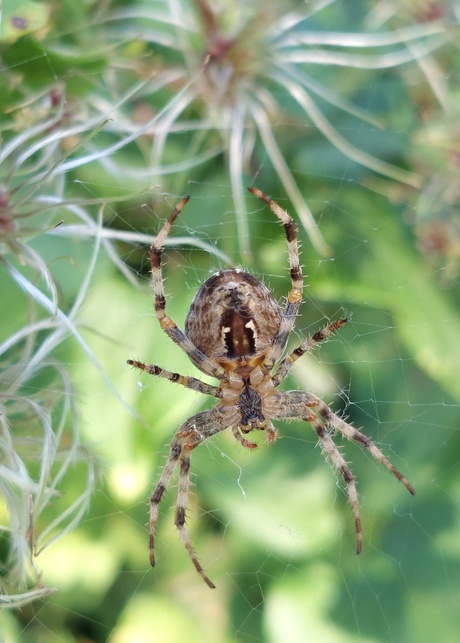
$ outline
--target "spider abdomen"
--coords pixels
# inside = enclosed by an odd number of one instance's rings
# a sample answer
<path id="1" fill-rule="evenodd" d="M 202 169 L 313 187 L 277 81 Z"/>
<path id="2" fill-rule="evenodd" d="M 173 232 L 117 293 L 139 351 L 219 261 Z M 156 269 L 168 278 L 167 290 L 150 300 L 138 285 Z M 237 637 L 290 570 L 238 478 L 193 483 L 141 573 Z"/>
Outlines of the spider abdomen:
<path id="1" fill-rule="evenodd" d="M 235 359 L 247 357 L 261 353 L 269 347 L 278 333 L 282 317 L 282 311 L 278 303 L 263 283 L 244 271 L 233 269 L 215 273 L 201 286 L 192 303 L 185 322 L 185 331 L 190 340 L 207 356 L 216 359 Z"/>

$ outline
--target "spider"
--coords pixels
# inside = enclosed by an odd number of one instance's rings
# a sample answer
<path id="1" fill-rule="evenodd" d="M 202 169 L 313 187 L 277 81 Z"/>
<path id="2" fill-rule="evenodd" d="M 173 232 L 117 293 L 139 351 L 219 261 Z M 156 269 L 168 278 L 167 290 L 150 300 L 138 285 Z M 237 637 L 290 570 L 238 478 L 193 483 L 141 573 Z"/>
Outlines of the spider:
<path id="1" fill-rule="evenodd" d="M 175 516 L 175 523 L 182 541 L 198 573 L 210 588 L 215 588 L 197 558 L 185 526 L 190 479 L 190 453 L 205 440 L 228 428 L 243 447 L 252 450 L 258 445 L 244 437 L 254 430 L 264 431 L 268 442 L 276 441 L 277 435 L 272 419 L 301 419 L 312 425 L 323 452 L 343 478 L 354 518 L 358 555 L 362 548 L 362 532 L 355 479 L 344 457 L 332 437 L 338 432 L 368 451 L 380 462 L 414 495 L 413 487 L 370 439 L 334 413 L 327 404 L 311 393 L 296 390 L 284 392 L 278 389 L 297 359 L 337 331 L 348 319 L 342 318 L 317 331 L 283 358 L 284 351 L 302 300 L 303 280 L 294 220 L 278 204 L 255 187 L 250 187 L 250 192 L 267 204 L 284 228 L 288 247 L 291 285 L 284 311 L 261 280 L 239 269 L 223 270 L 209 277 L 198 290 L 186 318 L 184 334 L 167 314 L 161 264 L 162 247 L 174 221 L 191 197 L 184 197 L 175 208 L 150 247 L 150 256 L 154 290 L 155 311 L 162 329 L 187 355 L 193 364 L 204 373 L 217 379 L 220 385 L 214 386 L 197 379 L 166 370 L 157 365 L 128 359 L 130 365 L 148 373 L 180 384 L 185 387 L 218 398 L 215 408 L 201 412 L 186 420 L 175 433 L 166 464 L 150 500 L 149 550 L 151 566 L 155 565 L 154 541 L 159 505 L 176 466 L 179 465 L 179 482 Z"/>

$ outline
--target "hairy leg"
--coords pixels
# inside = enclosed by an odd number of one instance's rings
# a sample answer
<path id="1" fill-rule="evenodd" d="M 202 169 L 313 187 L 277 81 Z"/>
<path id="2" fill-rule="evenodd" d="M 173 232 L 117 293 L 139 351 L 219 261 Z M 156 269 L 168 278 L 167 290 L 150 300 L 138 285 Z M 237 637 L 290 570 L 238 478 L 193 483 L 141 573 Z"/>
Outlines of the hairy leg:
<path id="1" fill-rule="evenodd" d="M 291 290 L 288 295 L 286 307 L 282 319 L 279 331 L 277 336 L 274 340 L 273 344 L 264 361 L 264 366 L 270 371 L 282 354 L 289 335 L 293 329 L 302 298 L 303 286 L 303 280 L 302 271 L 299 258 L 299 250 L 294 220 L 290 217 L 288 213 L 283 209 L 272 199 L 264 194 L 255 187 L 250 187 L 249 191 L 267 204 L 284 227 L 288 246 L 289 261 L 291 281 Z"/>
<path id="2" fill-rule="evenodd" d="M 209 587 L 214 588 L 215 586 L 205 573 L 195 554 L 185 526 L 186 512 L 188 502 L 190 467 L 190 452 L 205 440 L 225 428 L 218 424 L 218 416 L 214 409 L 197 414 L 185 422 L 176 433 L 172 442 L 168 459 L 158 482 L 151 496 L 150 503 L 150 523 L 149 540 L 150 564 L 155 567 L 154 543 L 159 504 L 168 486 L 176 465 L 180 464 L 178 493 L 176 507 L 175 524 L 179 532 L 180 537 L 197 571 Z"/>
<path id="3" fill-rule="evenodd" d="M 351 506 L 354 519 L 357 542 L 356 552 L 359 554 L 362 548 L 362 530 L 359 509 L 359 505 L 355 479 L 343 456 L 323 422 L 318 417 L 313 411 L 303 419 L 311 424 L 316 433 L 324 455 L 329 459 L 335 468 L 341 475 L 346 485 L 347 494 Z"/>
<path id="4" fill-rule="evenodd" d="M 161 377 L 173 382 L 180 384 L 185 387 L 199 392 L 205 394 L 220 398 L 221 394 L 219 388 L 205 383 L 198 379 L 193 377 L 183 376 L 175 372 L 171 372 L 154 364 L 146 364 L 137 360 L 127 360 L 127 363 L 134 367 L 146 372 L 152 375 Z"/>
<path id="5" fill-rule="evenodd" d="M 224 371 L 219 364 L 202 353 L 176 324 L 166 313 L 166 300 L 164 291 L 161 261 L 161 257 L 163 245 L 169 233 L 171 226 L 190 198 L 185 196 L 178 204 L 156 237 L 155 241 L 150 245 L 150 257 L 154 291 L 154 299 L 155 311 L 161 327 L 166 334 L 186 353 L 194 364 L 204 372 L 219 379 L 224 376 Z"/>
<path id="6" fill-rule="evenodd" d="M 303 356 L 307 352 L 315 347 L 319 343 L 325 340 L 338 330 L 341 326 L 347 322 L 347 318 L 342 318 L 321 329 L 308 338 L 281 361 L 273 379 L 274 386 L 276 387 L 285 379 L 296 360 Z"/>

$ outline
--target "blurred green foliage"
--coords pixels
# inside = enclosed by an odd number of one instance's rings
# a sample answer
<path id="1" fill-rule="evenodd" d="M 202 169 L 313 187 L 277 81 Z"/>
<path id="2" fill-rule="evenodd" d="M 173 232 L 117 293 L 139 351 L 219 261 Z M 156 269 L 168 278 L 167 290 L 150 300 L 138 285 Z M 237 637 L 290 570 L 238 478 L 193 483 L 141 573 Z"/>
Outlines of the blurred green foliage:
<path id="1" fill-rule="evenodd" d="M 25 515 L 14 533 L 8 496 L 0 505 L 2 604 L 8 607 L 16 577 L 11 571 L 15 539 L 21 530 L 24 560 L 43 532 L 45 548 L 14 586 L 17 609 L 0 611 L 0 637 L 5 643 L 53 641 L 250 642 L 453 641 L 459 630 L 460 370 L 458 85 L 458 2 L 353 2 L 318 2 L 308 15 L 305 3 L 290 2 L 281 14 L 273 1 L 264 17 L 262 3 L 233 3 L 222 21 L 230 34 L 251 13 L 244 44 L 260 23 L 293 37 L 323 36 L 314 54 L 340 55 L 342 44 L 329 48 L 325 34 L 363 34 L 376 43 L 352 49 L 356 64 L 306 65 L 312 81 L 375 118 L 381 128 L 324 96 L 319 111 L 356 148 L 404 172 L 398 181 L 346 154 L 269 79 L 265 88 L 269 128 L 298 187 L 313 213 L 327 252 L 321 253 L 299 222 L 306 290 L 292 345 L 346 310 L 351 319 L 335 338 L 297 363 L 285 387 L 310 389 L 372 438 L 417 489 L 414 499 L 356 445 L 342 444 L 358 483 L 364 535 L 362 556 L 355 556 L 352 517 L 340 484 L 315 444 L 314 432 L 301 422 L 279 423 L 280 439 L 248 455 L 227 431 L 194 452 L 188 527 L 199 558 L 218 588 L 210 591 L 197 575 L 174 529 L 175 486 L 169 490 L 159 513 L 156 569 L 148 568 L 148 497 L 167 455 L 173 433 L 184 419 L 213 403 L 190 391 L 134 372 L 125 363 L 131 357 L 202 377 L 160 330 L 152 309 L 147 243 L 183 193 L 192 197 L 178 220 L 164 254 L 168 312 L 181 326 L 198 285 L 212 272 L 233 262 L 260 275 L 281 301 L 289 287 L 285 236 L 269 210 L 247 196 L 246 215 L 236 207 L 235 184 L 254 184 L 272 196 L 295 217 L 289 177 L 276 164 L 263 130 L 247 131 L 236 183 L 231 170 L 233 137 L 218 133 L 224 119 L 206 93 L 183 109 L 180 120 L 174 110 L 190 88 L 181 81 L 209 81 L 203 72 L 175 78 L 177 59 L 203 42 L 203 34 L 187 30 L 187 16 L 219 36 L 204 2 L 65 2 L 3 2 L 1 92 L 3 150 L 0 191 L 2 398 L 3 428 L 0 465 L 5 487 L 20 496 Z M 409 52 L 413 59 L 401 66 L 380 45 L 379 37 L 408 29 L 422 27 L 440 41 L 418 54 L 419 41 L 406 41 L 394 56 Z M 30 498 L 53 487 L 42 510 L 27 517 L 27 496 L 15 477 L 7 477 L 13 451 L 28 473 Z M 47 441 L 36 437 L 64 417 L 48 478 L 41 473 Z M 31 27 L 16 35 L 4 20 L 30 12 Z M 170 118 L 161 164 L 166 174 L 149 166 Z M 222 64 L 241 65 L 237 37 L 229 59 L 222 38 Z M 27 356 L 38 363 L 8 398 Z M 182 53 L 171 44 L 178 33 L 185 39 Z M 221 110 L 235 121 L 230 101 Z M 207 131 L 212 114 L 217 120 L 216 132 Z M 66 514 L 73 505 L 75 521 Z"/>

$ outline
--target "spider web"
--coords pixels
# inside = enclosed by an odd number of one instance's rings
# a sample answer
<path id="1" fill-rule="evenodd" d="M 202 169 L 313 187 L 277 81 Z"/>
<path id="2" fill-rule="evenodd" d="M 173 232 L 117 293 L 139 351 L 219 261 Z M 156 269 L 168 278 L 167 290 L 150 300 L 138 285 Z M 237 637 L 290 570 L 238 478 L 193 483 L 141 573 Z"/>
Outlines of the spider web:
<path id="1" fill-rule="evenodd" d="M 458 280 L 454 271 L 445 279 L 447 258 L 436 261 L 419 249 L 413 205 L 402 186 L 369 171 L 326 139 L 319 125 L 301 119 L 289 96 L 274 90 L 281 111 L 272 116 L 271 132 L 283 149 L 293 178 L 314 216 L 329 253 L 319 252 L 307 229 L 298 222 L 305 282 L 304 302 L 289 347 L 346 312 L 350 319 L 339 334 L 298 361 L 283 388 L 309 390 L 369 436 L 416 488 L 414 499 L 369 454 L 335 436 L 357 480 L 364 539 L 362 555 L 356 557 L 353 521 L 341 478 L 323 458 L 310 425 L 300 422 L 277 422 L 280 440 L 268 446 L 260 434 L 256 453 L 245 452 L 228 431 L 204 443 L 192 456 L 192 487 L 187 522 L 195 551 L 217 589 L 211 592 L 196 574 L 173 526 L 177 477 L 161 503 L 156 545 L 157 568 L 148 569 L 147 516 L 149 494 L 165 462 L 173 433 L 184 419 L 213 404 L 197 394 L 162 381 L 137 375 L 125 365 L 126 358 L 136 358 L 204 379 L 160 331 L 153 314 L 146 247 L 150 238 L 185 191 L 193 197 L 176 223 L 164 255 L 168 313 L 181 327 L 196 289 L 213 271 L 236 264 L 261 278 L 281 302 L 290 289 L 285 237 L 269 209 L 246 197 L 247 231 L 241 225 L 237 191 L 227 174 L 225 161 L 159 181 L 159 188 L 149 193 L 129 175 L 120 206 L 106 197 L 111 158 L 104 159 L 106 174 L 79 173 L 78 181 L 88 198 L 97 200 L 104 192 L 104 229 L 111 230 L 119 265 L 105 246 L 98 253 L 93 275 L 88 256 L 96 235 L 87 240 L 62 236 L 55 258 L 35 242 L 50 263 L 81 251 L 81 273 L 91 278 L 79 314 L 80 331 L 126 405 L 120 403 L 78 346 L 65 346 L 59 358 L 72 375 L 86 447 L 101 459 L 103 474 L 96 483 L 91 506 L 80 526 L 47 548 L 37 560 L 45 584 L 59 588 L 59 595 L 29 605 L 21 614 L 5 613 L 0 617 L 6 641 L 21 639 L 116 641 L 232 641 L 312 641 L 452 641 L 460 625 L 458 522 L 459 476 Z M 408 91 L 402 71 L 342 76 L 320 69 L 346 95 L 358 96 L 361 109 L 372 112 L 384 105 L 389 122 L 382 134 L 373 124 L 323 102 L 324 113 L 351 145 L 381 159 L 407 160 L 400 151 L 412 141 L 397 117 L 410 111 Z M 258 140 L 243 181 L 267 191 L 296 218 L 297 213 L 268 147 Z M 356 12 L 368 17 L 392 6 L 388 1 Z M 57 84 L 66 82 L 65 73 L 47 59 Z M 321 27 L 337 30 L 337 18 L 327 14 Z M 118 196 L 118 188 L 115 171 L 109 193 Z M 112 116 L 109 104 L 100 111 L 107 119 Z M 345 12 L 341 2 L 323 4 Z M 92 71 L 96 84 L 105 79 Z"/>

